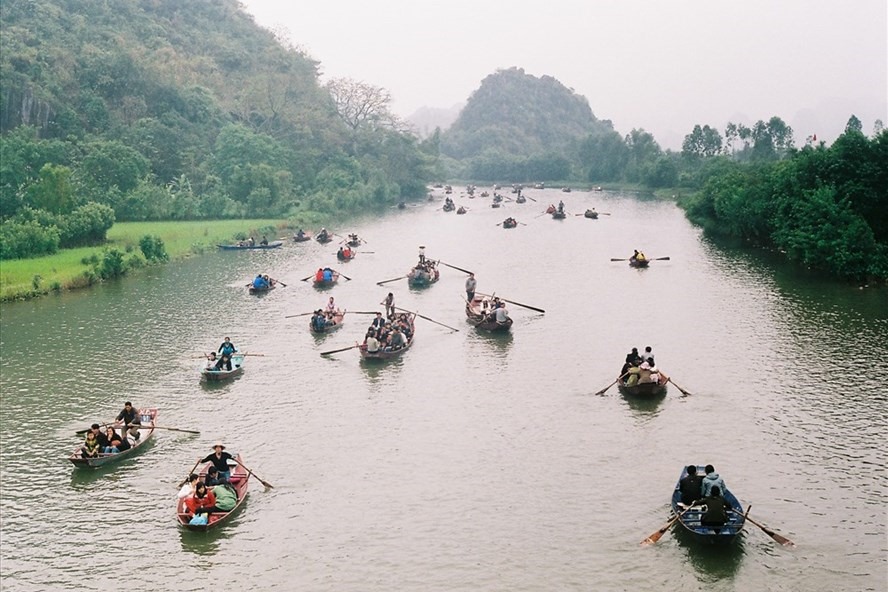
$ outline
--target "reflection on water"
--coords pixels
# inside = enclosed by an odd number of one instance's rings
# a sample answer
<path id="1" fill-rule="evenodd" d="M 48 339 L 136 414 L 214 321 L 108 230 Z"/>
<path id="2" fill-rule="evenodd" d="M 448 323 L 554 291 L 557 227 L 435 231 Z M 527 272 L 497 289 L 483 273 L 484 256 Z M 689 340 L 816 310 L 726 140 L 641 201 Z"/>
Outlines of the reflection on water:
<path id="1" fill-rule="evenodd" d="M 730 581 L 735 577 L 745 557 L 745 533 L 742 533 L 730 543 L 724 544 L 711 544 L 703 543 L 681 527 L 674 527 L 672 531 L 679 546 L 685 551 L 688 563 L 694 568 L 698 580 L 701 584 L 710 585 L 726 580 Z"/>
<path id="2" fill-rule="evenodd" d="M 643 415 L 648 414 L 656 415 L 659 407 L 666 397 L 666 392 L 653 396 L 645 397 L 641 397 L 623 394 L 621 392 L 621 397 L 626 401 L 628 405 L 633 411 L 638 412 Z"/>

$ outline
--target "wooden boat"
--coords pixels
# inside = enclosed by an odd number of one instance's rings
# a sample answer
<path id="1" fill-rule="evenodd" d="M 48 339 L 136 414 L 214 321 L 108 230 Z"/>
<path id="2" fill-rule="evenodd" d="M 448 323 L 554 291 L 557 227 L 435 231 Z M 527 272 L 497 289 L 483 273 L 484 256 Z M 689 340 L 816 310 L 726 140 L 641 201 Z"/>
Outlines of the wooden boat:
<path id="1" fill-rule="evenodd" d="M 597 186 L 593 188 L 593 191 L 598 192 L 604 191 L 603 190 L 601 186 Z"/>
<path id="2" fill-rule="evenodd" d="M 337 259 L 340 261 L 346 262 L 351 260 L 355 258 L 357 254 L 357 252 L 353 250 L 349 250 L 347 254 L 344 250 L 337 251 Z"/>
<path id="3" fill-rule="evenodd" d="M 348 239 L 345 244 L 352 248 L 357 248 L 361 246 L 365 242 L 355 234 L 349 234 Z"/>
<path id="4" fill-rule="evenodd" d="M 400 209 L 406 209 L 407 205 L 406 202 L 400 202 L 397 204 L 397 208 Z"/>
<path id="5" fill-rule="evenodd" d="M 502 204 L 499 202 L 492 202 L 491 204 L 491 208 L 500 208 Z"/>
<path id="6" fill-rule="evenodd" d="M 467 210 L 463 207 L 461 206 L 457 209 L 456 213 L 459 215 L 461 215 L 466 214 Z"/>
<path id="7" fill-rule="evenodd" d="M 555 210 L 557 211 L 551 213 L 551 217 L 554 219 L 558 220 L 565 219 L 567 215 L 564 211 L 559 211 Z"/>
<path id="8" fill-rule="evenodd" d="M 572 191 L 573 190 L 569 187 L 564 187 L 560 190 L 562 190 L 562 192 L 568 192 L 568 193 Z"/>
<path id="9" fill-rule="evenodd" d="M 268 293 L 276 288 L 276 282 L 271 281 L 267 286 L 263 287 L 256 287 L 251 284 L 248 288 L 248 293 L 252 295 L 260 295 Z"/>
<path id="10" fill-rule="evenodd" d="M 465 310 L 469 323 L 479 329 L 491 332 L 508 332 L 513 324 L 512 318 L 507 318 L 507 322 L 503 323 L 498 323 L 495 319 L 491 319 L 486 311 L 492 309 L 493 298 L 485 296 L 476 295 L 471 302 L 466 302 Z"/>
<path id="11" fill-rule="evenodd" d="M 312 323 L 310 318 L 309 323 L 309 328 L 312 333 L 319 334 L 323 334 L 330 333 L 339 329 L 341 326 L 344 320 L 345 311 L 336 310 L 333 315 L 332 320 L 332 324 L 327 324 L 321 329 L 316 328 Z"/>
<path id="12" fill-rule="evenodd" d="M 521 195 L 518 195 L 515 200 L 515 203 L 520 204 L 526 203 L 527 200 L 525 196 Z"/>
<path id="13" fill-rule="evenodd" d="M 316 236 L 315 239 L 318 242 L 322 244 L 326 244 L 332 241 L 334 239 L 330 233 L 321 233 Z"/>
<path id="14" fill-rule="evenodd" d="M 141 416 L 141 427 L 139 431 L 140 437 L 130 448 L 118 453 L 99 453 L 99 456 L 91 458 L 83 458 L 81 454 L 81 443 L 68 459 L 76 468 L 94 468 L 113 464 L 137 454 L 153 436 L 155 430 L 154 425 L 159 411 L 155 408 L 143 408 L 138 410 Z"/>
<path id="15" fill-rule="evenodd" d="M 445 202 L 442 208 L 444 212 L 449 212 L 455 210 L 456 208 L 455 204 L 452 202 Z"/>
<path id="16" fill-rule="evenodd" d="M 251 245 L 246 243 L 229 245 L 218 245 L 219 248 L 223 250 L 264 250 L 278 248 L 283 245 L 283 241 L 277 240 L 264 245 L 260 244 L 255 244 Z"/>
<path id="17" fill-rule="evenodd" d="M 682 470 L 672 496 L 671 503 L 673 511 L 679 516 L 678 524 L 696 539 L 704 543 L 717 544 L 723 544 L 732 542 L 742 530 L 746 521 L 742 505 L 733 493 L 728 490 L 723 492 L 724 499 L 730 504 L 732 511 L 728 512 L 728 522 L 720 527 L 702 526 L 700 522 L 703 512 L 703 506 L 691 506 L 690 510 L 681 503 L 681 495 L 679 485 L 680 481 L 688 474 L 685 466 Z M 704 466 L 698 466 L 698 474 L 703 474 Z"/>
<path id="18" fill-rule="evenodd" d="M 214 512 L 209 514 L 208 523 L 203 525 L 194 525 L 190 524 L 191 517 L 187 512 L 184 498 L 177 500 L 176 517 L 178 523 L 182 528 L 192 531 L 204 532 L 221 525 L 237 512 L 247 497 L 250 473 L 245 470 L 241 464 L 237 464 L 232 470 L 229 480 L 237 495 L 237 501 L 234 507 L 229 512 Z M 209 464 L 199 472 L 200 478 L 205 478 Z M 243 457 L 238 454 L 235 458 L 239 463 Z"/>
<path id="19" fill-rule="evenodd" d="M 599 215 L 597 211 L 591 209 L 587 209 L 584 214 L 585 219 L 586 218 L 593 219 L 598 219 Z"/>
<path id="20" fill-rule="evenodd" d="M 634 397 L 649 397 L 647 398 L 657 397 L 665 394 L 667 390 L 667 385 L 668 377 L 661 373 L 659 382 L 651 382 L 637 383 L 631 386 L 627 385 L 624 379 L 617 382 L 618 388 L 622 394 Z"/>
<path id="21" fill-rule="evenodd" d="M 427 287 L 439 280 L 439 271 L 436 266 L 429 269 L 422 268 L 417 266 L 410 270 L 407 275 L 408 285 L 412 287 Z"/>
<path id="22" fill-rule="evenodd" d="M 243 368 L 245 353 L 236 353 L 231 356 L 232 369 L 228 370 L 224 368 L 217 370 L 214 367 L 217 360 L 208 361 L 200 366 L 201 377 L 209 381 L 220 381 L 235 377 L 243 373 Z"/>
<path id="23" fill-rule="evenodd" d="M 444 190 L 445 190 L 445 194 L 451 194 L 452 192 L 452 187 L 449 185 L 445 185 Z"/>
<path id="24" fill-rule="evenodd" d="M 333 271 L 332 275 L 332 279 L 328 281 L 324 280 L 318 281 L 315 277 L 313 280 L 313 286 L 316 288 L 327 288 L 332 286 L 336 284 L 340 276 L 339 272 Z"/>
<path id="25" fill-rule="evenodd" d="M 294 242 L 304 242 L 309 241 L 311 240 L 311 236 L 307 234 L 303 234 L 301 235 L 295 234 L 293 237 Z"/>
<path id="26" fill-rule="evenodd" d="M 629 259 L 629 263 L 630 267 L 637 268 L 648 268 L 650 261 L 649 259 L 642 259 L 640 260 L 633 257 Z"/>
<path id="27" fill-rule="evenodd" d="M 486 191 L 482 191 L 480 194 L 481 197 L 488 197 L 489 195 L 490 194 Z"/>
<path id="28" fill-rule="evenodd" d="M 502 227 L 505 229 L 512 229 L 517 227 L 518 223 L 514 218 L 508 218 L 502 222 Z"/>
<path id="29" fill-rule="evenodd" d="M 405 346 L 396 350 L 386 350 L 381 348 L 376 352 L 371 353 L 367 351 L 367 346 L 364 344 L 359 345 L 358 348 L 362 360 L 384 360 L 393 359 L 401 356 L 412 346 L 415 336 L 415 314 L 408 315 L 408 320 L 411 330 L 411 334 Z"/>

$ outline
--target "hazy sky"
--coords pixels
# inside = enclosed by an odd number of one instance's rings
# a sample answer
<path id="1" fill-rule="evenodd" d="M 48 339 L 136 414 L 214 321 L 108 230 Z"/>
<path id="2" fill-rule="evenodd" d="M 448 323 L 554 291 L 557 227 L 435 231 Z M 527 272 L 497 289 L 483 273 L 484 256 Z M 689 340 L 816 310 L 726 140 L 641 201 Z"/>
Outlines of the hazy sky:
<path id="1" fill-rule="evenodd" d="M 550 75 L 587 98 L 596 117 L 611 120 L 622 135 L 639 126 L 651 132 L 664 148 L 678 148 L 695 123 L 723 128 L 728 121 L 750 124 L 777 114 L 793 127 L 797 146 L 811 133 L 829 142 L 840 133 L 852 112 L 860 118 L 868 135 L 878 117 L 888 124 L 888 2 L 884 0 L 705 0 L 552 0 L 530 3 L 513 0 L 452 0 L 445 2 L 414 0 L 291 2 L 284 0 L 240 0 L 261 26 L 286 29 L 292 42 L 321 63 L 322 78 L 347 77 L 383 87 L 393 95 L 393 111 L 405 118 L 423 106 L 446 108 L 465 102 L 483 78 L 501 68 L 520 67 L 533 76 Z"/>

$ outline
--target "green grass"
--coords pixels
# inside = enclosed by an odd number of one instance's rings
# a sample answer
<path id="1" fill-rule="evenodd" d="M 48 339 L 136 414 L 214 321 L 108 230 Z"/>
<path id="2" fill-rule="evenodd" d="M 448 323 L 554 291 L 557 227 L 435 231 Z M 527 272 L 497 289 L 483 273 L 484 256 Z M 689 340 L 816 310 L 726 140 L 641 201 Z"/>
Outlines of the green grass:
<path id="1" fill-rule="evenodd" d="M 45 294 L 52 291 L 84 287 L 90 283 L 83 273 L 90 268 L 81 261 L 93 255 L 101 256 L 106 248 L 116 248 L 125 252 L 128 247 L 139 253 L 139 240 L 146 235 L 158 236 L 163 240 L 166 251 L 172 260 L 179 259 L 211 249 L 215 249 L 217 244 L 229 242 L 238 232 L 254 236 L 258 241 L 264 230 L 270 241 L 285 235 L 287 224 L 284 220 L 249 220 L 131 222 L 117 223 L 109 230 L 107 243 L 102 246 L 62 250 L 54 255 L 36 258 L 4 261 L 0 262 L 0 300 L 22 299 Z"/>

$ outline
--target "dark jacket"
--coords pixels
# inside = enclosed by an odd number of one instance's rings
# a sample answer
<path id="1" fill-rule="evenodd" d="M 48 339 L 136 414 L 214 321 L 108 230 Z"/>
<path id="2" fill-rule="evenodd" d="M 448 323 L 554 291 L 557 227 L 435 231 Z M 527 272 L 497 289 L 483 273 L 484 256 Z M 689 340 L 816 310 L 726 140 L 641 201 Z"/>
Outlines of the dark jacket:
<path id="1" fill-rule="evenodd" d="M 199 462 L 203 463 L 211 462 L 219 472 L 230 472 L 230 468 L 227 461 L 235 457 L 223 450 L 218 458 L 215 453 L 215 452 L 209 455 Z"/>
<path id="2" fill-rule="evenodd" d="M 726 500 L 719 496 L 710 496 L 700 500 L 700 504 L 706 504 L 706 509 L 701 518 L 701 525 L 716 525 L 720 526 L 725 524 L 728 520 L 727 512 L 730 508 L 730 504 Z"/>
<path id="3" fill-rule="evenodd" d="M 681 500 L 684 505 L 689 505 L 701 498 L 701 489 L 703 477 L 697 474 L 693 474 L 681 479 L 679 483 L 679 490 L 681 494 Z"/>

